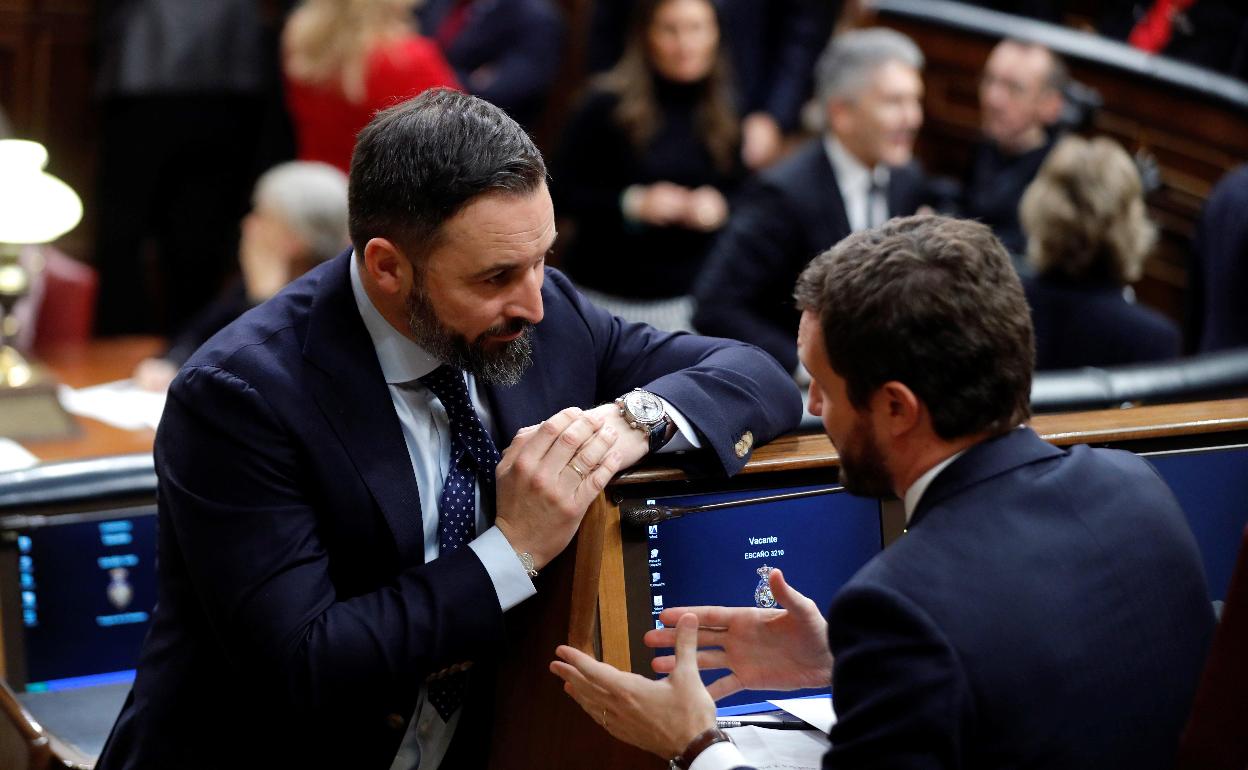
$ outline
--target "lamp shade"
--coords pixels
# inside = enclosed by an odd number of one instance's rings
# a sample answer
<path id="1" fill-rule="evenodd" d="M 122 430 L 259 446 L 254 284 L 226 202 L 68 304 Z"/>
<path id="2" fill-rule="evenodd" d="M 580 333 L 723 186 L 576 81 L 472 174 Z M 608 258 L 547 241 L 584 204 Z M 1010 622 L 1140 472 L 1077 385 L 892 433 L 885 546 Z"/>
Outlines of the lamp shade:
<path id="1" fill-rule="evenodd" d="M 17 244 L 38 244 L 52 241 L 75 227 L 82 217 L 82 204 L 78 195 L 64 182 L 44 171 L 48 158 L 47 150 L 37 142 L 22 140 L 0 140 L 0 243 Z"/>

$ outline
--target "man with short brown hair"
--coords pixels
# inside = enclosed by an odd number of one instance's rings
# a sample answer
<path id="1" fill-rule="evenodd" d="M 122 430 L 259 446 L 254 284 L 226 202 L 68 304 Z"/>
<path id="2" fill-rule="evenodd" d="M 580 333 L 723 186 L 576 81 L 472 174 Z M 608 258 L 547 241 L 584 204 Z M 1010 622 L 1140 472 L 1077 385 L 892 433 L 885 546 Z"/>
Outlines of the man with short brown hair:
<path id="1" fill-rule="evenodd" d="M 538 592 L 537 574 L 570 543 L 588 506 L 615 473 L 653 452 L 699 447 L 702 461 L 726 475 L 741 470 L 754 446 L 794 427 L 801 408 L 798 390 L 764 353 L 733 342 L 670 334 L 623 321 L 588 303 L 545 259 L 557 235 L 544 160 L 527 133 L 496 106 L 458 91 L 433 89 L 379 113 L 357 138 L 348 191 L 352 248 L 318 266 L 214 336 L 191 357 L 173 381 L 155 444 L 159 508 L 159 597 L 131 693 L 96 766 L 101 770 L 297 768 L 304 770 L 455 770 L 488 766 L 497 657 L 525 627 L 506 614 Z"/>
<path id="2" fill-rule="evenodd" d="M 668 628 L 646 633 L 649 647 L 676 647 L 676 656 L 656 658 L 653 668 L 672 675 L 659 682 L 620 672 L 570 647 L 559 647 L 553 667 L 572 696 L 613 734 L 693 770 L 745 767 L 746 761 L 716 725 L 713 699 L 742 690 L 796 689 L 830 683 L 836 715 L 824 768 L 1165 768 L 1170 766 L 1211 637 L 1213 618 L 1199 554 L 1183 514 L 1156 472 L 1142 458 L 1117 450 L 1053 447 L 1026 426 L 1033 346 L 1030 320 L 1019 281 L 1001 244 L 980 223 L 937 217 L 910 217 L 853 235 L 814 260 L 798 282 L 800 356 L 812 377 L 810 406 L 841 455 L 841 481 L 852 494 L 902 498 L 908 531 L 862 568 L 836 595 L 826 618 L 773 569 L 770 587 L 784 609 L 710 607 L 670 608 L 659 617 Z M 730 670 L 704 689 L 697 668 Z"/>

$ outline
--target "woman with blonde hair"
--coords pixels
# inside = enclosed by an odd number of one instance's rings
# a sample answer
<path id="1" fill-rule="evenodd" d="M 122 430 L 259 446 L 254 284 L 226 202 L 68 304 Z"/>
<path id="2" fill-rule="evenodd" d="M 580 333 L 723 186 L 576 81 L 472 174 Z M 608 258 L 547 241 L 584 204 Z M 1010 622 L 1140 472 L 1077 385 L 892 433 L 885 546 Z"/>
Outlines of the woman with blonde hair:
<path id="1" fill-rule="evenodd" d="M 1135 304 L 1129 285 L 1139 279 L 1157 238 L 1155 225 L 1148 219 L 1138 169 L 1123 148 L 1111 139 L 1068 136 L 1058 143 L 1023 196 L 1019 215 L 1027 238 L 1027 260 L 1037 273 L 1024 279 L 1024 287 L 1031 307 L 1036 336 L 1037 369 L 1055 369 L 1124 364 L 1173 358 L 1180 354 L 1181 338 L 1176 324 L 1155 310 Z"/>
<path id="2" fill-rule="evenodd" d="M 437 86 L 459 87 L 454 74 L 434 42 L 418 34 L 412 12 L 418 0 L 305 0 L 290 16 L 283 33 L 283 69 L 286 77 L 287 101 L 294 122 L 299 159 L 328 162 L 348 171 L 356 135 L 378 111 Z"/>

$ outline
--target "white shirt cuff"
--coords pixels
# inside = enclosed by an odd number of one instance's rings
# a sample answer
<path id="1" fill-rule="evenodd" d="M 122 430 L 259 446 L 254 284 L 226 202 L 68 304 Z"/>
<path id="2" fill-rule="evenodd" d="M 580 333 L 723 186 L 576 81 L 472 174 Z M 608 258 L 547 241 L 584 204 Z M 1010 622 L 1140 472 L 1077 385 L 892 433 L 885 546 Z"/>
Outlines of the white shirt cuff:
<path id="1" fill-rule="evenodd" d="M 468 544 L 482 562 L 494 586 L 501 610 L 505 612 L 536 593 L 536 588 L 523 567 L 515 551 L 500 530 L 496 527 L 491 527 Z"/>
<path id="2" fill-rule="evenodd" d="M 656 453 L 660 454 L 689 449 L 701 449 L 700 442 L 692 426 L 684 416 L 665 399 L 658 397 L 663 404 L 668 415 L 676 425 L 677 432 L 668 443 Z"/>
<path id="3" fill-rule="evenodd" d="M 749 765 L 748 761 L 737 747 L 731 741 L 721 741 L 710 746 L 700 753 L 690 765 L 689 770 L 726 770 Z"/>

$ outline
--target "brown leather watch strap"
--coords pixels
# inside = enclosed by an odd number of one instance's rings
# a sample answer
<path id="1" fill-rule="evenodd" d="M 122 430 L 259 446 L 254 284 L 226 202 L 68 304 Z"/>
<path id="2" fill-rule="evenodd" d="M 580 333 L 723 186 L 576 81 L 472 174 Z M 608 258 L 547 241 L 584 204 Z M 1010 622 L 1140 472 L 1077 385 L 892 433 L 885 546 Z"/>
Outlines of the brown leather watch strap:
<path id="1" fill-rule="evenodd" d="M 693 739 L 682 753 L 670 761 L 670 768 L 681 770 L 687 770 L 693 762 L 699 755 L 713 744 L 731 740 L 727 733 L 717 727 L 713 727 L 706 730 Z"/>

